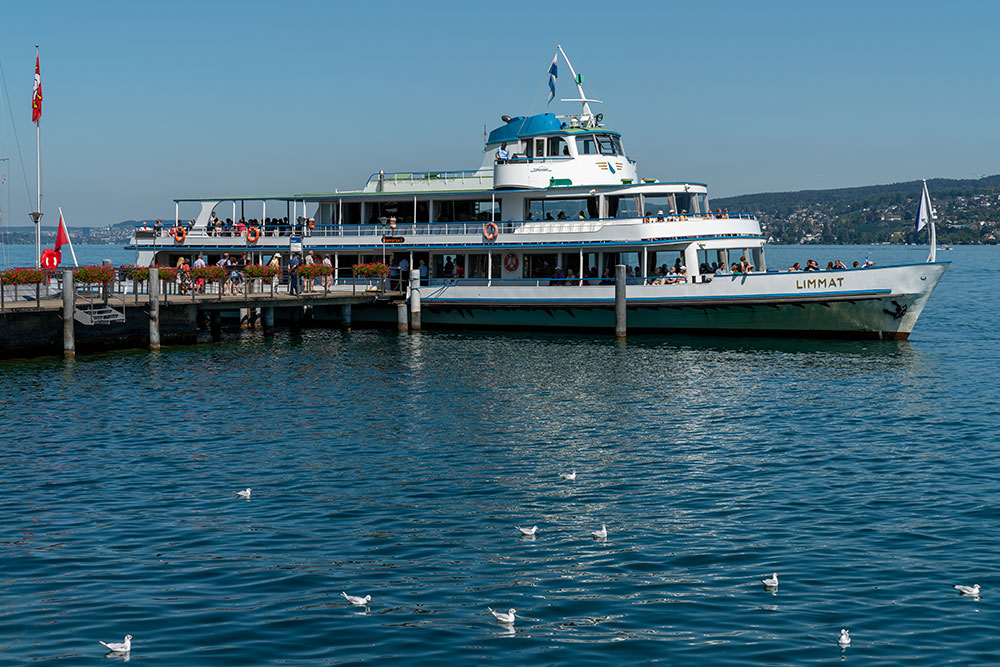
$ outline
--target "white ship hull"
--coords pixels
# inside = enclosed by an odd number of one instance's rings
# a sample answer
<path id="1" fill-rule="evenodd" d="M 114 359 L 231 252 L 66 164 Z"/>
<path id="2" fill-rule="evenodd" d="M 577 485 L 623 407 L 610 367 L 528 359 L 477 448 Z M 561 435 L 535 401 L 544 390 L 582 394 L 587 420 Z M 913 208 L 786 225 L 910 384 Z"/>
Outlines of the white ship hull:
<path id="1" fill-rule="evenodd" d="M 628 330 L 661 332 L 676 331 L 860 338 L 907 339 L 926 302 L 949 263 L 942 262 L 852 270 L 719 276 L 708 283 L 675 285 L 627 285 Z M 544 285 L 523 286 L 444 284 L 421 287 L 421 324 L 432 327 L 582 329 L 607 330 L 615 328 L 614 286 Z M 354 322 L 395 324 L 394 312 L 372 307 L 355 311 Z"/>

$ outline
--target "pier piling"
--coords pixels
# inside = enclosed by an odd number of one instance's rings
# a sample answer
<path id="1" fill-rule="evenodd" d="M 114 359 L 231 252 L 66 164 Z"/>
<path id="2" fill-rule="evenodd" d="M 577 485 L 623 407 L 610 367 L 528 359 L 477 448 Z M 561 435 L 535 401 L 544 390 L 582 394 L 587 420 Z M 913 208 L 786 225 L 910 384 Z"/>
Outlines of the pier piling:
<path id="1" fill-rule="evenodd" d="M 627 327 L 626 292 L 626 269 L 624 265 L 619 264 L 615 266 L 615 335 L 617 339 L 625 339 Z"/>
<path id="2" fill-rule="evenodd" d="M 160 290 L 160 282 L 158 268 L 154 267 L 150 267 L 148 280 L 149 290 L 149 350 L 160 350 L 160 304 L 159 300 Z"/>
<path id="3" fill-rule="evenodd" d="M 210 311 L 210 330 L 211 336 L 214 341 L 217 341 L 221 339 L 221 312 L 217 310 Z"/>
<path id="4" fill-rule="evenodd" d="M 422 326 L 421 319 L 420 278 L 420 274 L 419 269 L 412 269 L 410 273 L 410 313 L 411 327 L 413 331 L 420 331 Z"/>
<path id="5" fill-rule="evenodd" d="M 408 308 L 405 300 L 397 304 L 397 327 L 399 332 L 407 332 L 409 328 L 408 315 Z"/>
<path id="6" fill-rule="evenodd" d="M 262 311 L 262 327 L 265 336 L 273 335 L 274 329 L 274 307 L 266 307 L 261 309 Z"/>
<path id="7" fill-rule="evenodd" d="M 352 324 L 351 317 L 351 304 L 345 304 L 341 307 L 342 317 L 342 327 L 345 331 L 350 332 Z"/>
<path id="8" fill-rule="evenodd" d="M 75 333 L 74 329 L 75 323 L 75 287 L 72 269 L 65 269 L 63 275 L 63 327 L 64 357 L 69 358 L 75 357 Z"/>

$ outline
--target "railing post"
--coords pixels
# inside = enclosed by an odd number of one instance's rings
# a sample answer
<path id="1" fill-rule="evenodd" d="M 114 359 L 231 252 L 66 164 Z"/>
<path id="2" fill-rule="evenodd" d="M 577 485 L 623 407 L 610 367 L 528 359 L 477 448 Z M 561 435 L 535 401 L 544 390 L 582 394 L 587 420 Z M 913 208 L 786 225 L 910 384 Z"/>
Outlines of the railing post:
<path id="1" fill-rule="evenodd" d="M 63 275 L 63 323 L 64 357 L 70 358 L 75 357 L 75 338 L 74 321 L 75 307 L 75 288 L 73 276 L 73 271 L 70 269 L 65 269 Z"/>
<path id="2" fill-rule="evenodd" d="M 624 265 L 619 264 L 615 266 L 615 335 L 617 339 L 626 339 L 626 334 L 627 311 L 626 306 L 626 270 Z"/>

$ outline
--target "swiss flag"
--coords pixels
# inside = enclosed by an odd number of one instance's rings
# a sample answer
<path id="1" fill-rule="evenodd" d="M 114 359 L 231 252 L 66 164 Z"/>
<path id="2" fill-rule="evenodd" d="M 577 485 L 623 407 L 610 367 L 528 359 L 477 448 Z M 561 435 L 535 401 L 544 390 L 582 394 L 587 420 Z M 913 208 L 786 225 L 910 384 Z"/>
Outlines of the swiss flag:
<path id="1" fill-rule="evenodd" d="M 70 243 L 66 227 L 62 215 L 60 215 L 59 223 L 55 245 L 55 250 L 58 252 L 63 245 Z"/>

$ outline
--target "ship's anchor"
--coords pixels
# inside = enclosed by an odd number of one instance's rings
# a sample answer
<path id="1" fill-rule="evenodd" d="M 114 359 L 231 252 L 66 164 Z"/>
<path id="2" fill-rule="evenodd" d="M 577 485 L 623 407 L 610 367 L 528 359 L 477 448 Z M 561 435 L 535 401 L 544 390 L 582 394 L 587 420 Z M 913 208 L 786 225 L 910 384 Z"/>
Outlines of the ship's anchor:
<path id="1" fill-rule="evenodd" d="M 890 301 L 896 308 L 895 312 L 891 311 L 887 309 L 882 309 L 885 313 L 892 316 L 894 320 L 899 320 L 903 318 L 907 312 L 908 309 L 908 305 L 903 305 L 899 304 L 896 300 Z"/>

